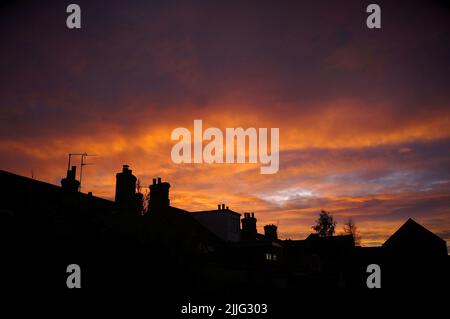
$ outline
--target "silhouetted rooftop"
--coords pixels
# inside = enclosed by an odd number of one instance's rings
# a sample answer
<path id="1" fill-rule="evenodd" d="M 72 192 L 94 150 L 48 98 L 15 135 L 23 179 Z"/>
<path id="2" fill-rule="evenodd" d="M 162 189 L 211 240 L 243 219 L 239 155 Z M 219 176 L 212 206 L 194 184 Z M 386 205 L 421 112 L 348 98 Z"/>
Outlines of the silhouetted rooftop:
<path id="1" fill-rule="evenodd" d="M 445 240 L 444 240 L 426 228 L 415 221 L 413 219 L 409 218 L 399 229 L 386 240 L 383 246 L 389 246 L 393 241 L 402 240 L 406 239 L 406 237 L 427 237 L 430 239 L 438 241 L 445 243 Z"/>

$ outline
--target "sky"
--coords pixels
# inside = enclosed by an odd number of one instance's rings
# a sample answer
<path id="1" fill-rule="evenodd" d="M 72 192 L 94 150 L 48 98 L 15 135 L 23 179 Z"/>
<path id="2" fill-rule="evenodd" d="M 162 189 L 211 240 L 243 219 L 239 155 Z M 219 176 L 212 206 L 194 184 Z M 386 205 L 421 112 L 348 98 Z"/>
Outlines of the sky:
<path id="1" fill-rule="evenodd" d="M 450 41 L 450 9 L 442 1 L 380 1 L 382 29 L 366 28 L 366 6 L 371 2 L 359 1 L 219 1 L 5 1 L 0 6 L 0 169 L 56 184 L 66 175 L 68 153 L 87 152 L 89 165 L 84 168 L 82 191 L 110 199 L 114 197 L 115 175 L 125 163 L 129 165 L 145 190 L 155 176 L 171 183 L 171 205 L 190 210 L 215 209 L 220 202 L 239 212 L 254 212 L 261 232 L 264 224 L 276 223 L 281 238 L 302 239 L 308 235 L 321 209 L 329 211 L 338 222 L 337 233 L 341 233 L 344 222 L 352 217 L 361 232 L 363 246 L 381 245 L 407 218 L 412 218 L 450 242 Z M 179 126 L 193 130 L 194 119 L 202 119 L 204 128 L 280 128 L 280 170 L 274 175 L 260 175 L 259 164 L 174 164 L 169 156 L 175 142 L 170 139 L 171 131 Z M 65 6 L 74 2 L 81 6 L 81 29 L 67 29 Z"/>

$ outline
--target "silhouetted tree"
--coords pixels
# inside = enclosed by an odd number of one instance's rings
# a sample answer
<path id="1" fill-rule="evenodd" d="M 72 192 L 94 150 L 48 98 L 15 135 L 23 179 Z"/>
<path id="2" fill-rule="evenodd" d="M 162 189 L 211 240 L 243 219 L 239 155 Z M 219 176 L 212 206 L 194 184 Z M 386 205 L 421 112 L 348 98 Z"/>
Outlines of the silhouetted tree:
<path id="1" fill-rule="evenodd" d="M 137 198 L 139 202 L 137 203 L 138 207 L 138 211 L 140 215 L 142 215 L 146 212 L 145 201 L 145 196 L 146 195 L 142 194 L 142 187 L 140 179 L 138 177 L 136 184 L 136 196 L 137 194 L 136 200 Z"/>
<path id="2" fill-rule="evenodd" d="M 143 205 L 143 214 L 146 214 L 148 211 L 149 202 L 150 196 L 150 192 L 146 189 L 145 191 Z"/>
<path id="3" fill-rule="evenodd" d="M 360 245 L 361 241 L 360 231 L 352 219 L 353 218 L 349 218 L 347 222 L 344 224 L 343 229 L 345 234 L 348 234 L 353 236 L 354 240 L 356 245 Z"/>
<path id="4" fill-rule="evenodd" d="M 142 193 L 142 187 L 141 182 L 139 178 L 137 178 L 136 187 L 136 192 L 138 193 Z"/>
<path id="5" fill-rule="evenodd" d="M 336 223 L 333 218 L 331 214 L 323 210 L 322 210 L 319 216 L 319 217 L 316 221 L 316 225 L 312 226 L 312 228 L 320 237 L 333 236 L 335 229 Z"/>

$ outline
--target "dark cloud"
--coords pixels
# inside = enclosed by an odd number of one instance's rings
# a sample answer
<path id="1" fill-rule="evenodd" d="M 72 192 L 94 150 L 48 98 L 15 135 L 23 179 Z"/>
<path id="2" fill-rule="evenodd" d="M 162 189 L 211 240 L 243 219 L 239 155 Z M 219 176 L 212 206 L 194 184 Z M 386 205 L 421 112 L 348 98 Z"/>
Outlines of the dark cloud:
<path id="1" fill-rule="evenodd" d="M 418 4 L 410 3 L 394 5 L 383 3 L 383 30 L 371 33 L 364 25 L 364 4 L 358 1 L 320 3 L 286 1 L 282 6 L 277 2 L 229 1 L 172 3 L 139 1 L 128 3 L 113 1 L 103 2 L 81 1 L 83 25 L 82 30 L 72 31 L 65 29 L 65 3 L 20 4 L 9 8 L 7 18 L 2 21 L 1 84 L 4 109 L 21 110 L 22 117 L 2 111 L 2 117 L 8 121 L 12 118 L 22 134 L 32 134 L 25 128 L 39 129 L 61 117 L 70 127 L 82 129 L 85 121 L 101 119 L 107 113 L 106 119 L 120 124 L 126 118 L 137 125 L 138 119 L 132 115 L 144 107 L 156 113 L 162 108 L 181 109 L 205 106 L 209 109 L 219 107 L 217 101 L 250 105 L 250 111 L 287 112 L 303 115 L 316 111 L 321 103 L 339 98 L 352 98 L 364 101 L 384 101 L 383 111 L 400 124 L 408 118 L 417 118 L 448 105 L 447 85 L 450 75 L 447 58 L 450 54 L 450 47 L 446 38 L 450 30 L 447 21 L 448 13 L 439 11 L 433 4 L 421 5 L 421 10 L 413 10 Z M 29 120 L 35 107 L 41 110 L 40 119 L 44 125 L 32 125 Z M 60 114 L 59 108 L 70 114 Z"/>

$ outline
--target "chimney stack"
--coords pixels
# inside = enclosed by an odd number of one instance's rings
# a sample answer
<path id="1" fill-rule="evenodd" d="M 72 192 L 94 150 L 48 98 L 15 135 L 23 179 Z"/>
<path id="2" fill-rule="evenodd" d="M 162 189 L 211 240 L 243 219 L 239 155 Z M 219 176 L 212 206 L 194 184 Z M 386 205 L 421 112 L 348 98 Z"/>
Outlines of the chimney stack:
<path id="1" fill-rule="evenodd" d="M 277 226 L 273 224 L 269 224 L 264 226 L 264 230 L 266 239 L 273 241 L 274 241 L 278 239 L 277 232 Z"/>
<path id="2" fill-rule="evenodd" d="M 122 172 L 116 174 L 116 186 L 115 201 L 119 209 L 123 212 L 131 213 L 136 214 L 142 212 L 142 202 L 139 201 L 139 197 L 142 194 L 136 193 L 136 186 L 137 178 L 132 174 L 132 170 L 129 169 L 129 165 L 123 165 Z"/>
<path id="3" fill-rule="evenodd" d="M 241 221 L 242 225 L 241 237 L 243 241 L 251 241 L 256 240 L 257 233 L 257 229 L 256 224 L 257 220 L 254 216 L 254 213 L 244 213 L 244 217 Z"/>
<path id="4" fill-rule="evenodd" d="M 61 180 L 62 189 L 67 192 L 74 193 L 78 192 L 79 190 L 80 183 L 76 178 L 76 166 L 72 166 L 70 170 L 67 171 L 67 173 L 66 177 Z"/>
<path id="5" fill-rule="evenodd" d="M 153 179 L 153 184 L 149 186 L 150 190 L 150 196 L 148 208 L 149 212 L 162 211 L 167 209 L 170 205 L 169 192 L 170 184 L 167 182 L 162 182 L 159 176 L 156 184 L 156 179 Z"/>

